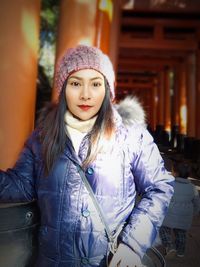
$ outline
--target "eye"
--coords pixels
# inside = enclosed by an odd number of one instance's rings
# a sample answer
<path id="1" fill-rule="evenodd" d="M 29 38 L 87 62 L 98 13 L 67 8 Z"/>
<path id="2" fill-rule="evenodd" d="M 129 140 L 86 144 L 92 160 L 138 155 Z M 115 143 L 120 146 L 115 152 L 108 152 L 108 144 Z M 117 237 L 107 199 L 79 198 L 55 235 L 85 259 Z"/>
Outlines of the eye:
<path id="1" fill-rule="evenodd" d="M 76 81 L 70 81 L 69 84 L 74 87 L 77 87 L 82 85 L 78 82 Z"/>
<path id="2" fill-rule="evenodd" d="M 103 85 L 102 84 L 101 82 L 93 82 L 93 86 L 95 87 L 99 87 Z"/>

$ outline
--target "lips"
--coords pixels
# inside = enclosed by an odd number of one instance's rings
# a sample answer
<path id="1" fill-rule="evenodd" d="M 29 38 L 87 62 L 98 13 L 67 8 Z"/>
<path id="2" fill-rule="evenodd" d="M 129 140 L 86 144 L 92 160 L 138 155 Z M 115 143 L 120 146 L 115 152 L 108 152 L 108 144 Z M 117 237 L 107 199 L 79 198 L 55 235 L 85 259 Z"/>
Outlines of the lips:
<path id="1" fill-rule="evenodd" d="M 86 105 L 78 105 L 78 106 L 81 110 L 85 111 L 89 110 L 92 106 Z"/>

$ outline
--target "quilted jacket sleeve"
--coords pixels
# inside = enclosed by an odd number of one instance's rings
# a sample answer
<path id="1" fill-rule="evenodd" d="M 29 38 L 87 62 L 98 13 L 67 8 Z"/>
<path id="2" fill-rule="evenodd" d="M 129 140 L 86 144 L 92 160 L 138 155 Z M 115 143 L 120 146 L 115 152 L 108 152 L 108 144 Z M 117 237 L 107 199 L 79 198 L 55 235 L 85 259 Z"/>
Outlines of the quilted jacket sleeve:
<path id="1" fill-rule="evenodd" d="M 34 134 L 33 133 L 27 141 L 14 167 L 5 171 L 0 170 L 0 202 L 24 202 L 33 200 L 36 196 L 34 188 L 34 178 L 35 174 L 34 163 L 34 155 L 32 149 L 32 142 Z"/>
<path id="2" fill-rule="evenodd" d="M 136 188 L 140 196 L 140 200 L 134 208 L 127 224 L 123 230 L 121 237 L 122 241 L 134 250 L 142 257 L 148 248 L 152 245 L 157 233 L 157 229 L 162 223 L 173 193 L 174 178 L 165 170 L 163 160 L 156 145 L 153 141 L 152 137 L 146 129 L 137 132 L 137 137 L 133 137 L 137 140 L 138 148 L 132 164 L 132 170 L 135 178 Z"/>

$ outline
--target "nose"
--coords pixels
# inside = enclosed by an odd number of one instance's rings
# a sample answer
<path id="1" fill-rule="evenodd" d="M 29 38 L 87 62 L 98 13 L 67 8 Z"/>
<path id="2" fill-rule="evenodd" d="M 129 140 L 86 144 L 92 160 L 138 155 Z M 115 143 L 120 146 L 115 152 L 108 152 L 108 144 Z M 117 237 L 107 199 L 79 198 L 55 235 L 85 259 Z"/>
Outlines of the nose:
<path id="1" fill-rule="evenodd" d="M 88 85 L 84 85 L 82 88 L 80 95 L 80 99 L 83 100 L 87 100 L 91 98 L 91 96 L 90 89 Z"/>

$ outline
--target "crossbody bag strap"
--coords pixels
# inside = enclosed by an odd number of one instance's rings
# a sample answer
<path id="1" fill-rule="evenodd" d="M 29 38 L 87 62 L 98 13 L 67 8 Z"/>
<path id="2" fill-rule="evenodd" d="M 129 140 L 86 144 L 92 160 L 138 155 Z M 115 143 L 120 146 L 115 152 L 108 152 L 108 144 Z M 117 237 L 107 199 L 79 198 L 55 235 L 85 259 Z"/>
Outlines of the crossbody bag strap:
<path id="1" fill-rule="evenodd" d="M 76 165 L 78 172 L 79 173 L 84 184 L 92 200 L 95 207 L 100 218 L 102 223 L 103 223 L 108 240 L 109 241 L 110 251 L 114 255 L 117 249 L 117 238 L 123 227 L 123 225 L 120 226 L 114 234 L 112 234 L 106 221 L 105 217 L 101 208 L 97 200 L 84 172 L 82 168 L 78 165 Z M 151 249 L 152 249 L 159 259 L 163 265 L 161 266 L 166 267 L 165 261 L 161 254 L 157 249 L 152 247 Z M 108 267 L 108 263 L 107 261 L 107 265 Z"/>
<path id="2" fill-rule="evenodd" d="M 76 165 L 78 172 L 79 173 L 84 184 L 92 200 L 95 207 L 100 218 L 102 223 L 103 223 L 105 230 L 109 243 L 111 252 L 114 253 L 116 252 L 117 246 L 117 237 L 119 233 L 119 231 L 116 231 L 113 235 L 108 225 L 102 210 L 94 194 L 93 189 L 92 189 L 82 168 L 78 165 Z M 119 229 L 120 231 L 122 230 L 120 229 Z"/>

